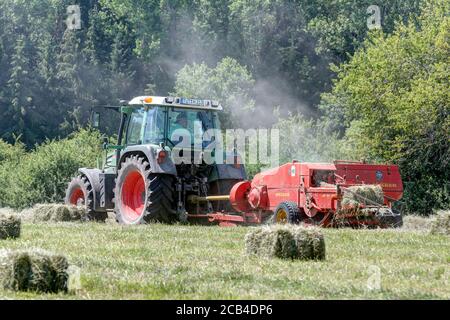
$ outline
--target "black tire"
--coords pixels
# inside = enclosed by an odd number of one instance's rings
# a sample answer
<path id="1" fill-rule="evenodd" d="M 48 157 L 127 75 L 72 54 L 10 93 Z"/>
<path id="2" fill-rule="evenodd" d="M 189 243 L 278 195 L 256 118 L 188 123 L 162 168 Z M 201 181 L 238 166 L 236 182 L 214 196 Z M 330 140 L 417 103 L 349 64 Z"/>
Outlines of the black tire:
<path id="1" fill-rule="evenodd" d="M 150 165 L 145 158 L 137 156 L 129 156 L 124 162 L 118 172 L 114 194 L 114 209 L 117 221 L 122 224 L 140 224 L 154 222 L 172 223 L 178 220 L 174 192 L 174 177 L 166 174 L 157 174 L 151 173 Z M 144 187 L 141 191 L 141 196 L 135 195 L 142 200 L 140 204 L 144 208 L 137 215 L 136 219 L 132 219 L 128 213 L 130 200 L 127 196 L 131 191 L 125 186 L 125 182 L 130 178 L 130 174 L 136 175 L 138 173 L 141 177 L 138 179 L 143 179 Z"/>
<path id="2" fill-rule="evenodd" d="M 81 205 L 85 207 L 85 214 L 86 212 L 85 220 L 90 221 L 104 222 L 108 217 L 107 212 L 94 211 L 93 191 L 94 192 L 92 185 L 87 177 L 82 175 L 73 179 L 69 184 L 66 190 L 65 201 L 64 201 L 66 205 L 75 205 L 79 206 Z M 77 197 L 77 194 L 81 191 L 82 193 L 82 197 Z M 78 198 L 78 201 L 77 201 L 73 198 Z"/>
<path id="3" fill-rule="evenodd" d="M 279 204 L 275 210 L 274 213 L 271 218 L 271 223 L 275 223 L 274 224 L 278 223 L 299 224 L 300 222 L 300 216 L 301 218 L 300 210 L 297 204 L 293 202 L 290 202 L 286 201 Z M 284 223 L 279 220 L 282 213 L 286 215 L 286 219 Z"/>
<path id="4" fill-rule="evenodd" d="M 236 179 L 224 179 L 222 180 L 218 180 L 211 183 L 208 195 L 212 196 L 217 195 L 229 195 L 231 190 L 236 183 L 243 181 Z M 227 201 L 216 201 L 212 202 L 212 204 L 214 211 L 219 212 L 233 213 L 237 211 L 232 207 L 231 203 L 228 199 Z"/>
<path id="5" fill-rule="evenodd" d="M 380 222 L 382 225 L 383 226 L 389 228 L 399 228 L 403 226 L 403 219 L 402 215 L 397 215 L 393 216 L 388 216 L 382 217 L 380 218 Z"/>

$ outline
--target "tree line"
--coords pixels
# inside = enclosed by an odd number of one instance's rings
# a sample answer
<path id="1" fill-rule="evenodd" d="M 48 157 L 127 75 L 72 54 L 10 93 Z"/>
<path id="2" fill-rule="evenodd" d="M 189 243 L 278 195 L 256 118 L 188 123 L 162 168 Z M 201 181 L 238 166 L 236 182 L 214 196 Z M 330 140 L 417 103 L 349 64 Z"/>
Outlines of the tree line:
<path id="1" fill-rule="evenodd" d="M 228 112 L 222 119 L 227 127 L 265 126 L 282 129 L 280 153 L 282 161 L 299 160 L 327 161 L 340 158 L 399 163 L 406 186 L 405 196 L 409 211 L 426 213 L 433 208 L 448 207 L 450 202 L 448 93 L 449 63 L 449 0 L 341 0 L 146 0 L 5 0 L 0 3 L 0 139 L 12 144 L 19 143 L 29 150 L 49 139 L 63 138 L 86 125 L 91 106 L 118 104 L 118 100 L 144 94 L 180 94 L 221 100 Z M 105 129 L 109 134 L 117 130 L 115 121 L 110 121 Z M 376 22 L 377 28 L 370 28 L 370 22 Z M 77 5 L 79 13 L 69 9 Z"/>

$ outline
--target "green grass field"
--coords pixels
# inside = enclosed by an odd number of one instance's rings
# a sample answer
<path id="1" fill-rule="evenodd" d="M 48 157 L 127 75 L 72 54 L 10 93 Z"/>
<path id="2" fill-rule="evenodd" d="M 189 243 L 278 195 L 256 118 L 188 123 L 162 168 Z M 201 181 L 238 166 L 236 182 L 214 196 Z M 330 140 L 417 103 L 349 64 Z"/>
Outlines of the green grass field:
<path id="1" fill-rule="evenodd" d="M 0 291 L 0 298 L 63 299 L 317 299 L 450 299 L 450 242 L 448 236 L 434 236 L 418 231 L 388 230 L 353 230 L 349 229 L 325 230 L 327 257 L 326 261 L 320 262 L 285 261 L 277 259 L 272 260 L 246 256 L 243 239 L 248 229 L 243 227 L 233 228 L 155 225 L 124 227 L 113 224 L 79 224 L 75 223 L 53 224 L 37 224 L 25 223 L 19 240 L 0 240 L 0 248 L 41 248 L 65 254 L 69 259 L 70 263 L 80 268 L 80 287 L 68 294 L 46 295 Z M 367 285 L 376 274 L 380 270 L 381 289 L 369 290 Z"/>

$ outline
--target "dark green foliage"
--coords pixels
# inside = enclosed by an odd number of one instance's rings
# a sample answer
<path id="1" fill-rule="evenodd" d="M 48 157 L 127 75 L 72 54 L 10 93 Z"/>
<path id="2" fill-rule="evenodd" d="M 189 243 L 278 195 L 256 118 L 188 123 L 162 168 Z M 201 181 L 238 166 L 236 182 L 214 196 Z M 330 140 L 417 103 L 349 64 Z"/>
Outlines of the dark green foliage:
<path id="1" fill-rule="evenodd" d="M 96 161 L 101 155 L 101 136 L 97 131 L 85 130 L 81 130 L 65 139 L 58 141 L 48 141 L 44 144 L 37 147 L 35 151 L 26 154 L 18 161 L 5 161 L 0 166 L 0 179 L 3 183 L 2 191 L 0 201 L 0 206 L 16 208 L 22 208 L 29 207 L 37 203 L 60 202 L 63 200 L 68 181 L 77 173 L 78 168 L 88 166 L 92 167 L 96 166 Z"/>
<path id="2" fill-rule="evenodd" d="M 127 0 L 71 1 L 3 0 L 0 5 L 0 138 L 12 143 L 18 135 L 29 149 L 36 144 L 71 132 L 87 122 L 90 107 L 94 105 L 115 104 L 121 99 L 127 99 L 145 92 L 164 95 L 172 91 L 177 72 L 186 64 L 203 63 L 214 66 L 228 56 L 245 66 L 260 83 L 253 95 L 257 104 L 269 109 L 280 104 L 283 110 L 307 111 L 313 115 L 321 93 L 329 88 L 332 74 L 328 67 L 329 63 L 345 61 L 363 41 L 367 32 L 365 11 L 372 1 L 357 2 L 350 0 L 336 2 L 303 0 L 281 1 L 214 0 L 182 1 L 153 0 L 143 1 Z M 385 32 L 391 32 L 395 21 L 418 11 L 418 1 L 400 0 L 379 2 L 385 17 L 383 27 Z M 81 8 L 83 29 L 72 31 L 66 28 L 67 6 L 79 3 Z M 110 134 L 113 127 L 109 122 L 106 126 Z"/>
<path id="3" fill-rule="evenodd" d="M 450 100 L 449 89 L 450 83 L 449 54 L 450 19 L 448 15 L 450 8 L 450 0 L 430 0 L 424 8 L 422 15 L 406 24 L 399 24 L 393 34 L 389 36 L 376 32 L 366 41 L 363 49 L 357 52 L 349 62 L 341 65 L 337 70 L 339 74 L 332 93 L 323 96 L 323 106 L 329 118 L 346 127 L 344 146 L 358 158 L 364 158 L 377 161 L 396 163 L 400 165 L 402 177 L 405 183 L 404 199 L 406 212 L 413 213 L 430 214 L 433 209 L 450 207 Z"/>

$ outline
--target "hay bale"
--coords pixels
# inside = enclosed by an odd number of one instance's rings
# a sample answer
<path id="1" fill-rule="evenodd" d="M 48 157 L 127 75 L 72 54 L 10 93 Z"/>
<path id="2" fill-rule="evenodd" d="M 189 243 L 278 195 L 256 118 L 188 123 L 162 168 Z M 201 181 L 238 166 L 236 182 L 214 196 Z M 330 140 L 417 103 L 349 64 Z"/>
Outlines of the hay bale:
<path id="1" fill-rule="evenodd" d="M 47 293 L 67 292 L 68 276 L 68 264 L 67 259 L 63 256 L 37 249 L 38 250 L 18 251 L 10 251 L 6 250 L 0 251 L 0 282 L 3 288 L 16 291 L 31 291 Z"/>
<path id="2" fill-rule="evenodd" d="M 285 259 L 318 260 L 325 259 L 325 242 L 322 234 L 318 229 L 295 226 L 283 226 L 277 225 L 272 227 L 255 228 L 248 233 L 245 238 L 246 252 L 251 255 L 257 255 L 271 258 L 274 257 Z"/>
<path id="3" fill-rule="evenodd" d="M 324 260 L 326 251 L 325 248 L 325 242 L 324 237 L 322 233 L 319 228 L 315 228 L 311 227 L 308 228 L 304 227 L 298 227 L 293 230 L 294 234 L 294 238 L 297 246 L 297 250 L 298 258 L 304 260 Z"/>
<path id="4" fill-rule="evenodd" d="M 0 240 L 6 239 L 10 239 L 19 238 L 21 233 L 21 218 L 16 215 L 11 213 L 7 213 L 3 212 L 4 213 L 0 213 Z"/>
<path id="5" fill-rule="evenodd" d="M 21 215 L 34 222 L 59 222 L 80 221 L 85 219 L 85 211 L 83 207 L 69 206 L 61 204 L 37 204 L 32 208 L 22 211 Z"/>
<path id="6" fill-rule="evenodd" d="M 404 230 L 417 231 L 426 232 L 430 232 L 431 228 L 432 225 L 435 219 L 431 217 L 427 217 L 415 215 L 408 215 L 403 217 L 403 224 L 402 229 Z"/>
<path id="7" fill-rule="evenodd" d="M 450 211 L 439 211 L 436 216 L 435 220 L 432 223 L 431 229 L 430 232 L 431 234 L 442 235 L 450 235 Z"/>
<path id="8" fill-rule="evenodd" d="M 381 205 L 384 203 L 384 194 L 382 189 L 380 185 L 363 185 L 359 186 L 352 186 L 345 189 L 343 195 L 342 204 L 348 206 L 356 206 L 360 204 L 369 205 L 374 205 L 374 203 Z M 364 200 L 368 199 L 369 201 Z"/>

